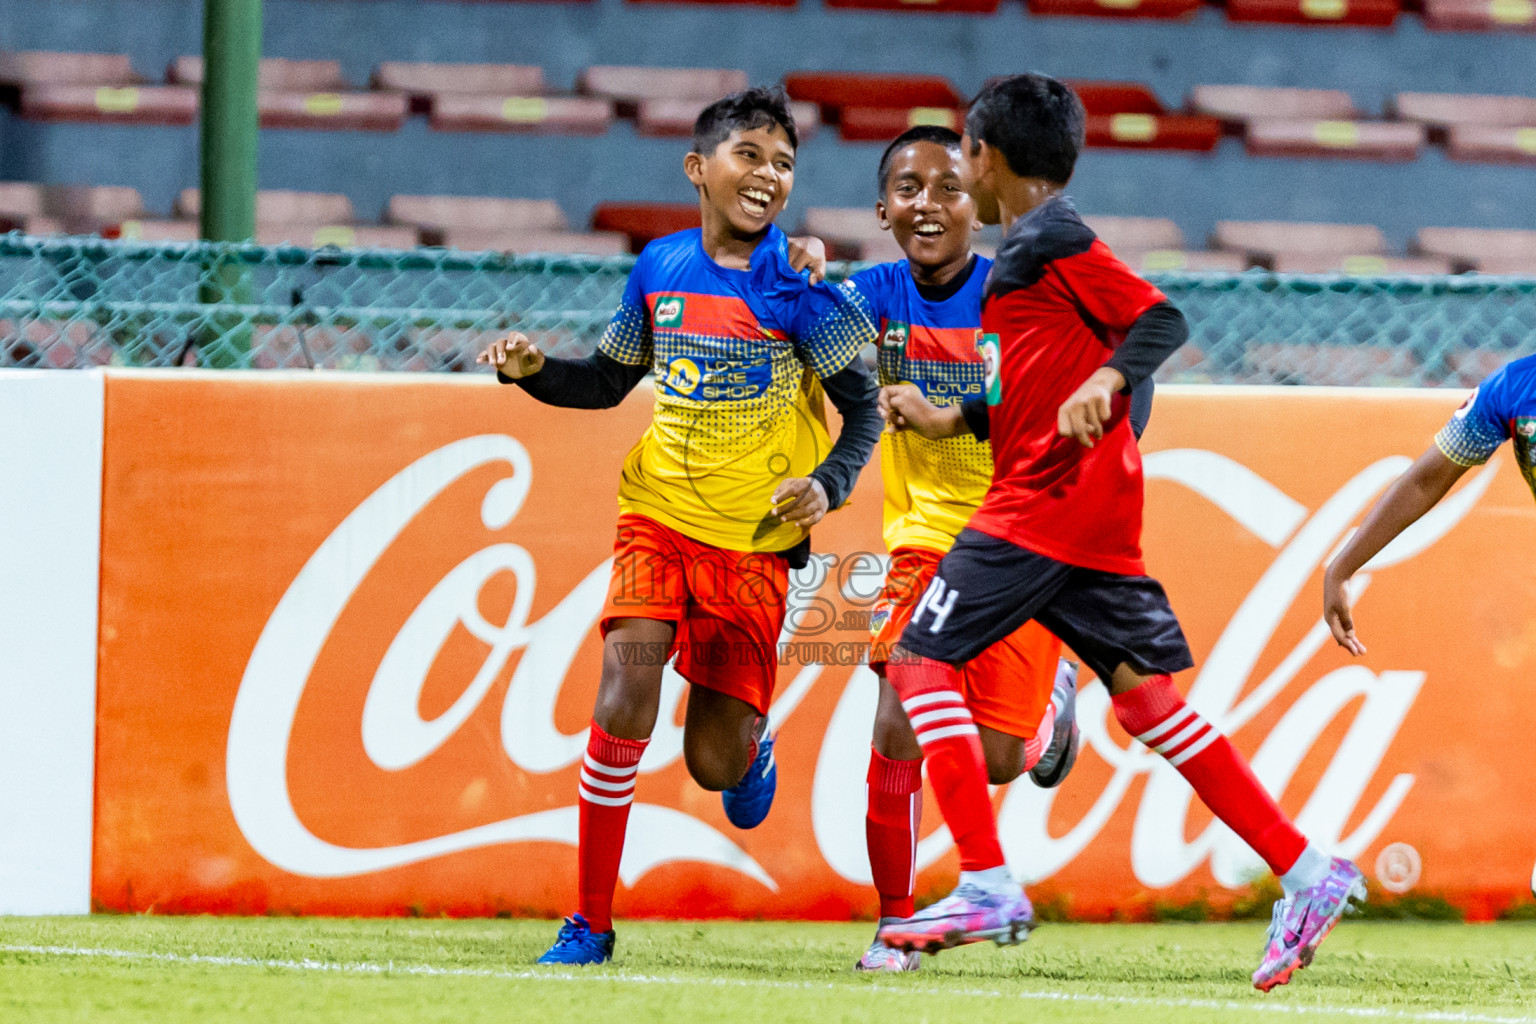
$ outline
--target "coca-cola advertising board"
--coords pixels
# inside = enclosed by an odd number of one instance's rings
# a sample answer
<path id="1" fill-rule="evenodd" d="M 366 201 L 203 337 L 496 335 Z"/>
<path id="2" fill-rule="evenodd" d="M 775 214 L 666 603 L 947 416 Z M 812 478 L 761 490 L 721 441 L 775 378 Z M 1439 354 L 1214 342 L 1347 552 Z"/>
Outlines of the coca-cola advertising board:
<path id="1" fill-rule="evenodd" d="M 597 617 L 608 580 L 620 463 L 651 413 L 644 389 L 609 412 L 552 409 L 484 378 L 315 374 L 108 374 L 103 486 L 94 900 L 103 909 L 165 911 L 560 915 L 574 906 L 577 772 L 600 668 Z M 1536 696 L 1536 579 L 1516 554 L 1536 538 L 1536 508 L 1515 467 L 1500 461 L 1475 472 L 1359 577 L 1358 627 L 1371 652 L 1354 661 L 1333 645 L 1320 619 L 1320 569 L 1375 497 L 1425 445 L 1464 396 L 1446 391 L 1164 388 L 1146 436 L 1146 556 L 1182 619 L 1199 665 L 1177 679 L 1195 707 L 1229 733 L 1313 840 L 1356 859 L 1388 888 L 1443 895 L 1479 918 L 1494 914 L 1528 890 L 1536 849 L 1527 811 L 1536 801 L 1536 765 L 1525 747 Z M 772 718 L 780 734 L 778 799 L 762 827 L 741 833 L 688 777 L 681 756 L 683 681 L 667 671 L 661 719 L 640 770 L 616 912 L 641 917 L 845 918 L 875 912 L 864 842 L 864 775 L 877 688 L 860 657 L 882 568 L 878 458 L 847 505 L 815 529 L 816 560 L 795 577 Z M 1081 689 L 1082 758 L 1059 791 L 1018 783 L 996 793 L 1005 853 L 1035 894 L 1085 917 L 1136 916 L 1156 901 L 1227 900 L 1261 870 L 1252 853 L 1208 815 L 1176 772 L 1117 727 L 1101 684 Z M 957 868 L 951 842 L 930 801 L 919 847 L 919 893 L 945 889 Z"/>

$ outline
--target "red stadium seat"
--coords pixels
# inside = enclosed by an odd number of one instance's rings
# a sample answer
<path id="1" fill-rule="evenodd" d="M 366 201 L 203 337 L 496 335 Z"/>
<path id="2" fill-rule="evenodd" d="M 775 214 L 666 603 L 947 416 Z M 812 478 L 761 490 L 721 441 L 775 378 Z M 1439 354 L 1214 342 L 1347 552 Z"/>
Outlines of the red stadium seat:
<path id="1" fill-rule="evenodd" d="M 1447 257 L 1459 265 L 1492 273 L 1518 273 L 1536 269 L 1536 231 L 1504 229 L 1452 228 L 1426 227 L 1417 231 L 1413 247 L 1416 252 L 1427 255 Z"/>
<path id="2" fill-rule="evenodd" d="M 293 191 L 287 190 L 261 190 L 256 193 L 255 218 L 258 224 L 269 223 L 282 224 L 305 223 L 346 223 L 355 219 L 351 200 L 343 194 Z M 200 191 L 194 188 L 186 188 L 179 193 L 175 202 L 175 212 L 182 218 L 196 220 L 200 213 Z"/>
<path id="3" fill-rule="evenodd" d="M 545 235 L 566 232 L 567 224 L 566 216 L 554 200 L 512 199 L 489 197 L 395 195 L 389 199 L 385 212 L 385 220 L 389 223 L 414 227 L 426 244 L 457 244 L 443 241 L 445 235 L 457 237 L 459 231 L 495 234 L 534 234 Z"/>
<path id="4" fill-rule="evenodd" d="M 1386 240 L 1380 229 L 1374 225 L 1295 222 L 1262 222 L 1218 221 L 1211 239 L 1214 248 L 1244 254 L 1267 262 L 1280 253 L 1326 255 L 1338 258 L 1363 254 L 1385 254 L 1387 247 Z"/>
<path id="5" fill-rule="evenodd" d="M 593 213 L 592 226 L 595 231 L 620 233 L 629 237 L 633 251 L 639 252 L 646 243 L 672 233 L 699 227 L 701 223 L 698 205 L 690 203 L 631 203 L 609 202 L 598 204 Z"/>
<path id="6" fill-rule="evenodd" d="M 908 109 L 916 107 L 958 108 L 964 104 L 964 100 L 947 79 L 937 76 L 872 74 L 825 72 L 794 72 L 785 76 L 784 83 L 786 90 L 793 99 L 815 104 L 834 111 L 849 107 L 875 107 Z"/>
<path id="7" fill-rule="evenodd" d="M 441 131 L 490 131 L 582 135 L 600 135 L 606 132 L 615 117 L 611 100 L 590 97 L 512 97 L 445 94 L 432 97 L 429 121 L 430 128 Z"/>
<path id="8" fill-rule="evenodd" d="M 1210 151 L 1218 144 L 1222 129 L 1221 122 L 1213 117 L 1202 115 L 1168 114 L 1155 93 L 1145 84 L 1132 82 L 1070 81 L 1087 111 L 1086 144 L 1093 147 Z"/>
<path id="9" fill-rule="evenodd" d="M 1201 0 L 1027 0 L 1027 8 L 1031 14 L 1039 16 L 1068 16 L 1122 18 L 1191 19 L 1203 5 Z"/>
<path id="10" fill-rule="evenodd" d="M 1416 160 L 1426 141 L 1426 131 L 1422 124 L 1331 120 L 1256 120 L 1248 124 L 1245 139 L 1246 150 L 1254 156 L 1331 157 L 1397 162 Z"/>
<path id="11" fill-rule="evenodd" d="M 23 217 L 41 215 L 44 209 L 44 201 L 43 186 L 29 182 L 2 181 L 0 185 L 0 214 Z"/>
<path id="12" fill-rule="evenodd" d="M 1422 0 L 1423 16 L 1426 27 L 1438 31 L 1536 31 L 1536 3 L 1531 0 Z"/>
<path id="13" fill-rule="evenodd" d="M 911 127 L 918 125 L 937 125 L 960 131 L 963 125 L 965 110 L 955 107 L 919 107 L 909 108 L 851 106 L 842 108 L 839 119 L 839 134 L 844 140 L 887 142 Z"/>
<path id="14" fill-rule="evenodd" d="M 592 66 L 581 72 L 577 81 L 577 90 L 583 94 L 610 98 L 630 107 L 643 100 L 700 100 L 707 103 L 748 87 L 747 73 L 736 69 L 640 67 L 630 66 Z"/>
<path id="15" fill-rule="evenodd" d="M 992 14 L 997 10 L 999 0 L 824 0 L 827 7 L 842 8 L 890 10 L 915 10 L 928 12 Z"/>
<path id="16" fill-rule="evenodd" d="M 1458 161 L 1536 164 L 1536 127 L 1491 127 L 1475 125 L 1456 125 L 1448 130 L 1446 147 L 1449 156 Z"/>
<path id="17" fill-rule="evenodd" d="M 1402 0 L 1227 0 L 1227 19 L 1236 22 L 1391 27 L 1402 9 Z"/>
<path id="18" fill-rule="evenodd" d="M 136 189 L 123 186 L 95 186 L 43 185 L 43 200 L 44 212 L 65 222 L 73 230 L 80 228 L 92 230 L 101 223 L 112 223 L 141 216 L 144 209 L 142 197 Z"/>
<path id="19" fill-rule="evenodd" d="M 1373 254 L 1344 255 L 1310 252 L 1280 253 L 1274 255 L 1271 261 L 1271 269 L 1278 273 L 1341 274 L 1352 276 L 1375 276 L 1391 274 L 1442 275 L 1454 273 L 1455 269 L 1453 261 L 1442 257 L 1396 257 Z"/>
<path id="20" fill-rule="evenodd" d="M 374 71 L 369 84 L 374 90 L 400 92 L 410 96 L 413 112 L 426 113 L 430 108 L 430 98 L 437 93 L 466 93 L 508 96 L 537 96 L 545 91 L 542 67 L 528 65 L 407 62 L 383 62 Z"/>
<path id="21" fill-rule="evenodd" d="M 185 86 L 127 85 L 123 86 L 66 84 L 27 85 L 21 90 L 19 108 L 22 117 L 32 120 L 113 123 L 185 125 L 195 122 L 198 106 L 198 90 Z"/>
<path id="22" fill-rule="evenodd" d="M 1188 101 L 1189 110 L 1219 118 L 1229 131 L 1241 132 L 1249 121 L 1264 119 L 1296 119 L 1353 120 L 1359 113 L 1349 95 L 1342 91 L 1259 87 L 1236 85 L 1202 85 L 1191 90 Z"/>
<path id="23" fill-rule="evenodd" d="M 444 246 L 467 251 L 494 251 L 526 254 L 533 253 L 558 253 L 602 256 L 626 254 L 631 250 L 628 235 L 616 232 L 509 231 L 504 229 L 461 227 L 444 230 L 442 242 Z"/>
<path id="24" fill-rule="evenodd" d="M 639 135 L 654 137 L 690 137 L 697 118 L 710 101 L 681 99 L 646 99 L 638 102 L 635 113 L 636 130 Z M 795 122 L 798 137 L 802 142 L 814 136 L 819 128 L 819 109 L 815 104 L 791 102 L 790 113 Z"/>
<path id="25" fill-rule="evenodd" d="M 121 54 L 27 51 L 0 53 L 0 84 L 23 87 L 34 85 L 51 84 L 101 85 L 130 84 L 142 81 L 132 70 L 129 57 Z"/>

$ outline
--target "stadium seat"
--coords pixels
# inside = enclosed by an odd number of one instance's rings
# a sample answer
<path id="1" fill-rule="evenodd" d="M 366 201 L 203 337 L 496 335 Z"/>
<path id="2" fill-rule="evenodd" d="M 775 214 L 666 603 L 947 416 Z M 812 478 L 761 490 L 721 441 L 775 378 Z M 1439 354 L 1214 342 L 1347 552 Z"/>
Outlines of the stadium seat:
<path id="1" fill-rule="evenodd" d="M 355 218 L 350 198 L 342 194 L 292 191 L 286 190 L 261 190 L 256 193 L 255 219 L 258 224 L 331 223 L 347 223 Z M 200 213 L 200 191 L 195 188 L 186 188 L 179 193 L 175 202 L 175 211 L 179 217 L 196 221 Z"/>
<path id="2" fill-rule="evenodd" d="M 262 245 L 296 245 L 314 248 L 325 246 L 406 249 L 419 245 L 419 236 L 414 229 L 404 226 L 359 225 L 340 223 L 257 223 L 255 241 Z"/>
<path id="3" fill-rule="evenodd" d="M 1027 9 L 1034 16 L 1068 16 L 1119 18 L 1191 19 L 1203 5 L 1201 0 L 1027 0 Z"/>
<path id="4" fill-rule="evenodd" d="M 915 10 L 927 12 L 992 14 L 997 10 L 999 0 L 825 0 L 825 6 L 836 8 L 893 10 Z"/>
<path id="5" fill-rule="evenodd" d="M 639 67 L 637 66 L 591 66 L 580 73 L 577 80 L 577 91 L 585 95 L 605 97 L 617 102 L 621 113 L 627 116 L 633 113 L 634 106 L 643 100 L 699 100 L 707 103 L 748 87 L 748 78 L 744 71 L 733 69 Z"/>
<path id="6" fill-rule="evenodd" d="M 1475 387 L 1519 354 L 1497 349 L 1459 349 L 1447 353 L 1445 360 L 1449 373 L 1445 382 L 1446 386 Z"/>
<path id="7" fill-rule="evenodd" d="M 352 88 L 342 75 L 339 60 L 291 60 L 280 58 L 261 58 L 258 65 L 258 89 L 304 92 L 319 91 L 338 91 Z M 167 81 L 174 84 L 201 85 L 204 75 L 203 59 L 199 56 L 180 56 L 173 60 L 167 69 Z"/>
<path id="8" fill-rule="evenodd" d="M 402 62 L 383 62 L 373 72 L 370 81 L 372 89 L 404 93 L 410 98 L 413 113 L 429 113 L 431 96 L 441 93 L 465 93 L 506 96 L 539 96 L 545 91 L 542 67 L 510 64 Z"/>
<path id="9" fill-rule="evenodd" d="M 1174 221 L 1162 218 L 1104 216 L 1083 216 L 1084 221 L 1104 243 L 1117 253 L 1159 250 L 1182 250 L 1185 244 L 1183 233 Z"/>
<path id="10" fill-rule="evenodd" d="M 1248 122 L 1260 119 L 1315 120 L 1354 120 L 1359 113 L 1349 95 L 1343 91 L 1260 87 L 1240 85 L 1204 85 L 1194 87 L 1189 94 L 1188 107 L 1191 111 L 1220 118 L 1231 132 L 1241 132 Z"/>
<path id="11" fill-rule="evenodd" d="M 441 245 L 467 251 L 491 251 L 515 253 L 557 253 L 602 256 L 627 254 L 630 250 L 629 236 L 616 232 L 514 231 L 468 227 L 446 229 L 442 234 Z"/>
<path id="12" fill-rule="evenodd" d="M 338 60 L 289 60 L 278 58 L 262 58 L 258 67 L 258 116 L 261 127 L 336 130 L 398 131 L 409 111 L 409 99 L 401 93 L 353 91 L 341 74 Z M 195 85 L 203 80 L 203 58 L 184 55 L 175 59 L 168 69 L 168 77 L 173 83 Z"/>
<path id="13" fill-rule="evenodd" d="M 1237 273 L 1251 266 L 1251 260 L 1239 253 L 1158 249 L 1136 252 L 1117 253 L 1125 262 L 1140 273 L 1204 272 Z"/>
<path id="14" fill-rule="evenodd" d="M 30 120 L 111 123 L 186 125 L 195 122 L 198 108 L 198 91 L 188 86 L 125 85 L 38 84 L 25 86 L 20 92 L 19 109 L 21 116 Z"/>
<path id="15" fill-rule="evenodd" d="M 79 321 L 61 321 L 20 318 L 16 319 L 0 319 L 0 366 L 17 366 L 62 369 L 106 364 L 114 351 L 114 346 L 96 324 Z"/>
<path id="16" fill-rule="evenodd" d="M 1069 81 L 1087 111 L 1086 142 L 1090 147 L 1211 151 L 1218 143 L 1222 130 L 1222 122 L 1208 115 L 1169 114 L 1153 91 L 1143 83 L 1098 81 Z"/>
<path id="17" fill-rule="evenodd" d="M 960 131 L 963 125 L 964 109 L 956 107 L 921 107 L 905 108 L 850 106 L 841 109 L 838 124 L 840 137 L 849 141 L 870 141 L 887 142 L 911 127 L 918 125 L 936 125 Z M 797 104 L 813 111 L 817 109 L 814 104 Z M 797 115 L 797 125 L 801 122 Z"/>
<path id="18" fill-rule="evenodd" d="M 963 106 L 964 100 L 947 79 L 938 76 L 816 72 L 793 72 L 784 77 L 784 86 L 793 99 L 821 106 L 824 110 L 837 111 L 847 107 L 915 108 L 920 107 L 957 108 Z"/>
<path id="19" fill-rule="evenodd" d="M 151 242 L 182 242 L 195 241 L 200 237 L 199 224 L 197 220 L 148 218 L 124 220 L 114 225 L 104 226 L 100 232 L 103 237 Z"/>
<path id="20" fill-rule="evenodd" d="M 136 189 L 124 186 L 45 185 L 43 189 L 43 209 L 46 214 L 62 219 L 71 229 L 86 228 L 93 230 L 97 224 L 114 222 L 141 216 L 144 209 L 142 197 Z"/>
<path id="21" fill-rule="evenodd" d="M 1510 96 L 1416 93 L 1405 92 L 1396 95 L 1391 106 L 1398 118 L 1437 126 L 1470 125 L 1519 127 L 1536 125 L 1536 97 Z"/>
<path id="22" fill-rule="evenodd" d="M 1402 0 L 1228 0 L 1226 6 L 1228 20 L 1235 22 L 1391 27 L 1402 9 Z"/>
<path id="23" fill-rule="evenodd" d="M 1372 345 L 1317 345 L 1278 343 L 1258 343 L 1247 346 L 1243 353 L 1244 377 L 1249 383 L 1266 384 L 1343 386 L 1365 384 L 1373 386 L 1403 385 L 1415 381 L 1419 368 L 1418 358 L 1409 349 Z"/>
<path id="24" fill-rule="evenodd" d="M 1213 248 L 1243 254 L 1266 263 L 1283 253 L 1292 259 L 1304 255 L 1340 258 L 1359 255 L 1379 255 L 1387 252 L 1386 240 L 1380 229 L 1374 225 L 1295 222 L 1261 222 L 1217 221 L 1211 240 Z"/>
<path id="25" fill-rule="evenodd" d="M 846 207 L 810 207 L 805 210 L 800 229 L 803 233 L 820 238 L 828 245 L 829 253 L 833 258 L 854 259 L 900 259 L 902 255 L 889 232 L 879 226 L 872 201 L 868 206 Z"/>
<path id="26" fill-rule="evenodd" d="M 1410 161 L 1418 157 L 1426 141 L 1426 131 L 1423 125 L 1413 123 L 1330 120 L 1256 120 L 1249 123 L 1245 135 L 1245 148 L 1252 156 L 1329 157 L 1395 162 Z"/>
<path id="27" fill-rule="evenodd" d="M 1448 155 L 1454 159 L 1471 162 L 1536 163 L 1536 127 L 1492 127 L 1476 125 L 1458 125 L 1448 128 L 1446 146 Z"/>
<path id="28" fill-rule="evenodd" d="M 1300 252 L 1279 252 L 1271 259 L 1271 269 L 1278 273 L 1341 274 L 1352 276 L 1407 275 L 1442 275 L 1455 273 L 1454 261 L 1441 257 L 1397 257 L 1374 254 L 1352 255 Z"/>
<path id="29" fill-rule="evenodd" d="M 0 181 L 0 215 L 19 217 L 42 215 L 44 208 L 43 185 L 29 182 Z"/>
<path id="30" fill-rule="evenodd" d="M 720 4 L 769 6 L 776 6 L 787 7 L 796 5 L 797 0 L 626 0 L 631 3 L 676 3 L 714 6 Z"/>
<path id="31" fill-rule="evenodd" d="M 1425 26 L 1434 31 L 1536 31 L 1536 3 L 1531 0 L 1422 0 L 1422 11 Z"/>
<path id="32" fill-rule="evenodd" d="M 1447 257 L 1459 266 L 1491 273 L 1521 273 L 1536 269 L 1536 231 L 1500 229 L 1425 227 L 1417 232 L 1413 245 L 1414 251 L 1423 255 Z"/>
<path id="33" fill-rule="evenodd" d="M 0 84 L 18 87 L 48 84 L 102 85 L 134 84 L 143 80 L 133 72 L 128 55 L 117 54 L 32 51 L 0 52 Z"/>
<path id="34" fill-rule="evenodd" d="M 584 135 L 600 135 L 606 132 L 615 118 L 612 101 L 593 97 L 532 97 L 481 95 L 435 94 L 430 103 L 429 126 L 437 131 L 492 131 Z"/>
<path id="35" fill-rule="evenodd" d="M 636 130 L 639 135 L 655 137 L 683 137 L 690 136 L 698 116 L 710 101 L 694 99 L 645 99 L 637 103 L 635 115 Z M 802 142 L 814 136 L 819 128 L 819 110 L 815 104 L 791 102 L 789 111 L 795 122 L 798 137 Z"/>
<path id="36" fill-rule="evenodd" d="M 544 200 L 434 195 L 395 195 L 389 199 L 385 212 L 385 222 L 416 228 L 426 244 L 446 244 L 443 236 L 459 231 L 505 234 L 549 234 L 566 232 L 568 224 L 565 215 L 554 200 Z"/>
<path id="37" fill-rule="evenodd" d="M 606 202 L 598 205 L 593 212 L 592 228 L 600 232 L 615 232 L 626 235 L 630 239 L 632 250 L 638 253 L 649 241 L 680 231 L 699 227 L 701 223 L 698 205 L 691 203 L 636 203 Z"/>

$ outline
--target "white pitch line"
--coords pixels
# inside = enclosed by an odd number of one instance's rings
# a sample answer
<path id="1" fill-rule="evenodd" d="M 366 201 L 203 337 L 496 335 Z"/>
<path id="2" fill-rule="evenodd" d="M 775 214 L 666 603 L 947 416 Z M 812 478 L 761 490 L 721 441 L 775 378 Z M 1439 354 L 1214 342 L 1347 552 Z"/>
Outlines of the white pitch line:
<path id="1" fill-rule="evenodd" d="M 314 960 L 288 960 L 79 947 L 0 944 L 0 952 L 197 965 L 275 969 L 338 974 L 484 978 L 504 980 L 575 982 L 600 982 L 658 985 L 760 988 L 778 990 L 873 992 L 882 994 L 952 996 L 1006 1000 L 1016 999 L 1037 1001 L 1263 1013 L 1303 1016 L 1335 1016 L 1378 1020 L 1434 1022 L 1448 1024 L 1536 1024 L 1536 1017 L 1495 1015 L 1445 1011 L 1403 1011 L 1384 1008 L 1326 1006 L 1202 999 L 1173 999 L 1046 991 L 1007 991 L 979 989 L 941 989 L 873 983 L 855 985 L 832 982 L 800 982 L 742 978 L 702 978 L 635 974 L 619 971 L 596 973 L 544 970 L 515 971 L 366 962 L 334 962 Z"/>

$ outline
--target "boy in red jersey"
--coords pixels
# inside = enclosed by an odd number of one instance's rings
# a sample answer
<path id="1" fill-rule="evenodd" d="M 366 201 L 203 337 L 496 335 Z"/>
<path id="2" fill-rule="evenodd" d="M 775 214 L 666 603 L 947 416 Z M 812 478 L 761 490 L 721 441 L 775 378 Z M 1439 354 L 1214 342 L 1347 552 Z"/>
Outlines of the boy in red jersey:
<path id="1" fill-rule="evenodd" d="M 1142 490 L 1140 459 L 1128 420 L 1129 393 L 1188 337 L 1183 317 L 1156 288 L 1136 276 L 1098 240 L 1062 194 L 1083 141 L 1084 111 L 1076 96 L 1059 81 L 1033 74 L 1007 78 L 985 88 L 968 111 L 962 150 L 970 188 L 982 209 L 995 207 L 1007 232 L 984 295 L 982 344 L 988 365 L 986 397 L 942 410 L 906 394 L 893 397 L 898 421 L 933 437 L 986 432 L 993 445 L 994 475 L 985 500 L 941 563 L 891 657 L 889 676 L 914 724 L 935 791 L 961 856 L 961 883 L 950 896 L 908 919 L 881 927 L 881 940 L 896 948 L 935 950 L 988 938 L 1004 944 L 1022 940 L 1034 923 L 1029 901 L 1005 867 L 988 792 L 985 765 L 957 668 L 1029 619 L 1037 620 L 1076 652 L 1109 688 L 1117 720 L 1130 734 L 1168 759 L 1221 821 L 1252 846 L 1279 877 L 1286 896 L 1277 903 L 1255 986 L 1267 991 L 1306 964 L 1352 900 L 1365 898 L 1359 869 L 1312 846 L 1276 804 L 1226 737 L 1185 703 L 1169 676 L 1194 662 L 1162 587 L 1145 574 L 1140 549 Z"/>
<path id="2" fill-rule="evenodd" d="M 858 354 L 874 332 L 857 293 L 809 283 L 789 264 L 786 238 L 773 224 L 793 185 L 797 135 L 782 91 L 753 89 L 719 100 L 700 113 L 684 168 L 699 195 L 703 227 L 653 241 L 635 262 L 620 306 L 593 356 L 581 361 L 546 358 L 521 334 L 496 342 L 481 358 L 543 403 L 584 409 L 615 406 L 649 372 L 656 379 L 654 423 L 624 461 L 612 583 L 601 621 L 604 637 L 603 670 L 579 784 L 579 912 L 569 917 L 540 963 L 587 964 L 611 960 L 614 946 L 611 906 L 639 763 L 658 716 L 664 657 L 676 654 L 676 670 L 690 682 L 683 752 L 691 776 L 707 790 L 722 791 L 727 816 L 737 827 L 754 828 L 769 811 L 776 784 L 771 735 L 765 733 L 791 564 L 804 564 L 811 526 L 845 501 L 880 432 L 875 383 Z M 844 420 L 835 446 L 825 429 L 823 387 Z"/>

